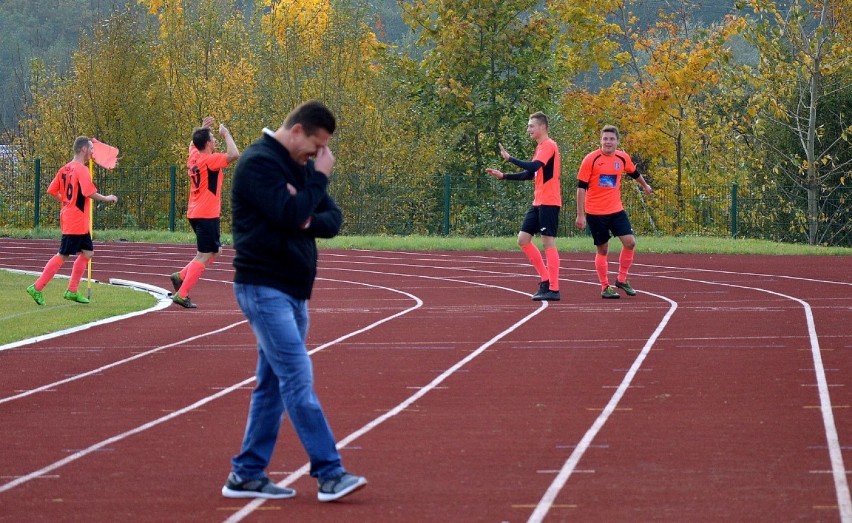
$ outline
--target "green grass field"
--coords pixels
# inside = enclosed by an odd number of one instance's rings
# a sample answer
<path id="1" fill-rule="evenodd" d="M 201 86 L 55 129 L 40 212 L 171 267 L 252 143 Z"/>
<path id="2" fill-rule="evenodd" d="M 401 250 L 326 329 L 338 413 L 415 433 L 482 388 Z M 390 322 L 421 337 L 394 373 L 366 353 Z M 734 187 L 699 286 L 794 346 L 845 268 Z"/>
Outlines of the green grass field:
<path id="1" fill-rule="evenodd" d="M 0 270 L 0 292 L 4 299 L 0 301 L 0 345 L 52 332 L 106 318 L 145 309 L 154 305 L 157 300 L 150 294 L 133 290 L 128 288 L 96 283 L 92 283 L 92 299 L 90 304 L 80 304 L 63 299 L 63 294 L 67 286 L 67 279 L 56 278 L 44 288 L 45 305 L 38 306 L 25 290 L 37 277 L 29 275 Z M 80 284 L 80 291 L 86 293 L 86 279 Z"/>
<path id="2" fill-rule="evenodd" d="M 637 235 L 637 252 L 775 255 L 852 255 L 852 248 L 816 246 L 800 244 L 786 244 L 764 240 L 738 239 L 711 237 L 685 236 L 674 237 Z M 319 247 L 329 249 L 422 250 L 449 251 L 512 251 L 518 249 L 515 237 L 405 236 L 341 236 L 328 240 L 318 240 Z M 195 244 L 195 238 L 192 232 L 146 231 L 139 230 L 95 230 L 94 241 L 118 241 Z M 61 235 L 58 229 L 13 229 L 0 227 L 0 237 L 40 239 L 55 239 L 57 244 Z M 584 235 L 557 239 L 557 246 L 561 252 L 594 252 L 591 238 Z M 222 234 L 222 245 L 232 245 L 230 234 Z M 620 251 L 620 245 L 617 240 L 610 243 L 611 252 Z"/>

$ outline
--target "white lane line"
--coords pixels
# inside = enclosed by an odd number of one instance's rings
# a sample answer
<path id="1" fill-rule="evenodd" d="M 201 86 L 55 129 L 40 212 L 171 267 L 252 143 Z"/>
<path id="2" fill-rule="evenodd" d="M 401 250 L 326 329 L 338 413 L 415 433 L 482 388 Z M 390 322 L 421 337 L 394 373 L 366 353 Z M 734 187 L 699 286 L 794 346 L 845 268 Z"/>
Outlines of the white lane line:
<path id="1" fill-rule="evenodd" d="M 843 461 L 833 415 L 825 374 L 828 370 L 823 367 L 817 334 L 810 305 L 802 300 L 763 289 L 757 289 L 796 301 L 804 307 L 808 321 L 808 329 L 814 363 L 814 370 L 817 376 L 817 384 L 820 394 L 820 403 L 835 483 L 841 516 L 843 523 L 852 523 L 852 511 L 848 486 L 844 471 Z M 775 274 L 745 273 L 712 269 L 688 268 L 646 264 L 633 264 L 638 267 L 689 270 L 708 273 L 745 275 L 772 278 L 777 278 L 835 285 L 839 282 Z M 418 267 L 447 270 L 452 269 L 463 271 L 475 270 L 482 273 L 481 269 L 468 269 L 461 267 L 438 267 L 427 265 L 421 265 Z M 706 284 L 727 286 L 755 290 L 751 287 L 717 282 L 701 282 Z M 382 252 L 383 256 L 375 256 L 375 258 L 385 260 L 393 259 Z M 424 262 L 429 259 L 423 255 L 417 259 Z M 353 262 L 357 264 L 369 265 L 371 262 Z M 514 265 L 510 259 L 501 263 Z M 402 263 L 408 267 L 412 266 L 409 257 L 408 263 Z M 442 256 L 435 260 L 445 261 L 446 257 Z M 652 277 L 668 278 L 662 275 L 653 275 Z M 400 253 L 410 257 L 411 253 Z M 841 282 L 845 285 L 852 285 L 852 283 Z M 685 278 L 670 278 L 674 279 L 689 280 Z"/>
<path id="2" fill-rule="evenodd" d="M 132 285 L 132 282 L 125 282 L 121 285 L 132 287 L 152 295 L 159 301 L 153 306 L 143 310 L 103 319 L 66 329 L 2 345 L 0 345 L 0 352 L 44 341 L 89 329 L 98 326 L 103 325 L 146 314 L 152 312 L 164 309 L 171 305 L 171 300 L 164 296 L 147 288 L 143 288 L 144 284 Z M 14 272 L 27 272 L 25 271 L 11 271 Z M 0 403 L 4 402 L 0 399 Z"/>
<path id="3" fill-rule="evenodd" d="M 112 444 L 149 429 L 192 411 L 253 382 L 256 377 L 251 377 L 218 392 L 201 399 L 192 404 L 130 430 L 97 443 L 75 453 L 67 457 L 28 474 L 19 477 L 14 480 L 0 486 L 0 493 L 10 490 L 27 482 L 40 477 Z M 408 313 L 422 306 L 422 300 L 406 292 L 395 289 L 385 288 L 389 291 L 399 293 L 410 297 L 415 301 L 415 305 L 393 315 L 382 319 L 354 332 L 342 336 L 314 349 L 308 353 L 313 354 L 328 347 L 345 340 L 359 333 L 364 332 L 393 319 Z M 141 354 L 138 357 L 166 348 L 195 339 L 224 331 L 248 321 L 244 320 L 229 326 Z M 378 288 L 383 288 L 376 285 L 352 282 L 361 285 Z M 102 368 L 107 368 L 117 365 L 120 361 Z M 121 362 L 129 361 L 138 358 L 134 357 Z M 88 375 L 98 371 L 91 371 L 84 375 Z"/>
<path id="4" fill-rule="evenodd" d="M 391 410 L 379 416 L 341 440 L 337 444 L 338 449 L 345 447 L 362 436 L 403 411 L 432 390 L 439 389 L 439 385 L 493 345 L 548 308 L 548 302 L 542 301 L 536 309 L 488 341 L 443 372 L 431 382 L 421 388 Z M 445 278 L 416 275 L 390 274 L 384 271 L 379 274 L 392 275 L 441 280 L 499 289 L 528 296 L 526 292 L 488 284 Z M 254 499 L 224 521 L 227 523 L 235 523 L 241 521 L 265 503 L 265 499 Z M 282 487 L 289 485 L 309 472 L 311 464 L 307 463 L 276 484 Z M 359 270 L 351 269 L 355 272 L 373 272 Z"/>
<path id="5" fill-rule="evenodd" d="M 226 331 L 247 322 L 245 320 L 231 324 L 216 330 L 207 332 L 152 349 L 121 360 L 118 360 L 111 363 L 89 371 L 71 376 L 71 377 L 25 391 L 17 395 L 0 398 L 0 404 L 9 402 L 52 389 L 58 386 L 73 382 L 104 371 L 136 360 L 167 349 Z M 167 301 L 171 304 L 171 300 Z"/>
<path id="6" fill-rule="evenodd" d="M 798 302 L 805 308 L 811 350 L 820 398 L 820 404 L 833 473 L 838 506 L 842 523 L 852 523 L 852 500 L 847 480 L 837 431 L 835 423 L 825 374 L 827 370 L 823 366 L 815 324 L 810 305 L 803 300 L 766 289 L 719 282 L 710 282 L 685 278 L 660 275 L 653 275 L 649 277 L 689 281 L 712 285 L 717 285 L 765 292 Z M 731 271 L 635 264 L 640 266 L 723 274 L 731 274 L 779 278 L 820 283 L 828 283 L 834 285 L 839 282 L 773 274 L 746 273 Z M 452 269 L 449 267 L 437 267 L 433 265 L 418 265 L 417 267 L 440 269 Z M 485 272 L 477 269 L 469 269 L 454 267 L 458 271 L 473 270 Z M 531 516 L 530 521 L 541 521 Z M 639 356 L 644 358 L 645 349 Z M 370 262 L 355 262 L 366 265 Z M 852 283 L 843 282 L 844 286 Z M 565 279 L 565 281 L 577 281 L 575 280 Z M 539 518 L 543 518 L 547 510 Z"/>
<path id="7" fill-rule="evenodd" d="M 416 260 L 431 263 L 450 261 L 454 263 L 469 263 L 528 267 L 528 262 L 520 259 L 516 261 L 508 257 L 503 259 L 497 259 L 484 255 L 473 255 L 455 254 L 449 255 L 433 254 L 432 259 L 423 253 L 396 251 L 380 251 L 364 249 L 351 249 L 356 252 L 371 254 L 370 256 L 362 256 L 358 259 L 370 260 L 368 259 L 400 261 L 400 263 L 387 265 L 397 265 L 410 266 L 405 257 L 419 255 Z M 827 284 L 834 286 L 838 284 L 852 286 L 852 281 L 848 282 L 833 280 L 825 280 L 796 276 L 773 274 L 754 273 L 687 267 L 679 267 L 639 263 L 635 262 L 631 267 L 657 268 L 661 269 L 750 276 L 769 278 L 778 278 Z M 569 269 L 592 273 L 596 270 L 580 267 L 573 267 Z M 345 254 L 335 253 L 323 253 L 327 258 L 336 257 L 345 257 Z M 384 262 L 359 261 L 351 263 L 384 265 Z M 570 261 L 567 256 L 572 253 L 559 253 L 564 263 Z M 459 270 L 468 270 L 479 271 L 475 268 L 471 269 L 455 267 Z M 609 261 L 609 265 L 616 265 L 618 261 Z M 387 256 L 391 254 L 397 254 L 402 256 L 398 257 Z M 568 265 L 563 265 L 561 269 L 568 269 Z M 632 270 L 631 274 L 642 275 Z M 646 277 L 657 277 L 657 275 L 646 275 Z M 579 263 L 587 263 L 583 261 Z"/>
<path id="8" fill-rule="evenodd" d="M 653 296 L 666 301 L 670 304 L 670 308 L 662 319 L 625 375 L 622 381 L 601 413 L 586 432 L 558 473 L 556 477 L 547 489 L 528 520 L 528 522 L 541 522 L 554 504 L 556 498 L 572 474 L 577 472 L 576 468 L 579 462 L 609 418 L 628 389 L 655 342 L 667 325 L 679 305 L 676 302 L 666 297 L 645 291 L 641 291 L 645 294 Z"/>
<path id="9" fill-rule="evenodd" d="M 843 285 L 852 286 L 852 282 L 848 282 L 835 280 L 823 280 L 796 276 L 792 276 L 777 274 L 769 274 L 722 270 L 718 269 L 708 269 L 685 267 L 675 267 L 660 265 L 634 263 L 634 266 L 672 270 L 701 272 L 741 276 L 754 276 L 766 278 L 778 278 L 811 282 L 816 283 L 823 283 L 833 285 Z M 666 278 L 663 275 L 653 275 L 652 277 L 657 277 Z M 682 278 L 673 277 L 677 280 Z"/>
<path id="10" fill-rule="evenodd" d="M 231 386 L 211 396 L 206 397 L 188 406 L 135 428 L 97 443 L 85 449 L 76 452 L 63 459 L 28 474 L 19 477 L 14 480 L 0 486 L 0 494 L 34 479 L 42 477 L 51 472 L 101 449 L 110 445 L 154 427 L 198 408 L 251 382 L 255 378 L 251 378 Z"/>
<path id="11" fill-rule="evenodd" d="M 839 513 L 842 523 L 852 523 L 852 499 L 846 475 L 839 437 L 835 423 L 826 372 L 833 369 L 825 369 L 823 362 L 815 322 L 810 304 L 802 299 L 767 289 L 719 282 L 711 282 L 679 277 L 655 276 L 659 278 L 671 279 L 737 288 L 768 293 L 779 297 L 797 302 L 803 307 L 806 320 L 811 353 L 814 365 L 814 371 L 818 389 L 822 416 L 834 481 Z"/>

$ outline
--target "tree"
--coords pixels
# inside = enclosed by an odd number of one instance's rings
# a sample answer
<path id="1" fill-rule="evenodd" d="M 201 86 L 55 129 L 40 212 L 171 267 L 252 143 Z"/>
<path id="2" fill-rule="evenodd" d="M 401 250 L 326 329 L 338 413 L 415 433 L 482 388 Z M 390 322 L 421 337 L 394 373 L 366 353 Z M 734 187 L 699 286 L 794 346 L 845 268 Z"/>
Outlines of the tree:
<path id="1" fill-rule="evenodd" d="M 818 245 L 823 239 L 821 227 L 829 218 L 822 208 L 826 201 L 823 196 L 844 185 L 852 162 L 849 146 L 849 136 L 852 129 L 848 111 L 852 88 L 852 43 L 849 38 L 849 13 L 852 8 L 851 0 L 793 0 L 785 11 L 772 0 L 749 0 L 746 4 L 753 13 L 746 16 L 748 41 L 760 52 L 757 65 L 744 64 L 731 72 L 744 78 L 748 97 L 748 109 L 737 131 L 753 142 L 756 148 L 765 155 L 773 173 L 781 175 L 807 193 L 805 217 L 807 243 Z"/>
<path id="2" fill-rule="evenodd" d="M 719 159 L 727 155 L 724 121 L 709 102 L 716 91 L 723 65 L 731 56 L 727 41 L 741 26 L 735 19 L 727 19 L 714 26 L 702 27 L 694 22 L 695 6 L 687 0 L 673 3 L 675 8 L 667 12 L 661 11 L 653 24 L 643 28 L 631 10 L 637 3 L 628 1 L 598 2 L 583 0 L 560 3 L 556 11 L 562 25 L 560 64 L 567 73 L 598 72 L 601 87 L 573 87 L 564 98 L 563 111 L 582 123 L 591 146 L 595 144 L 598 131 L 605 123 L 616 123 L 623 131 L 625 148 L 642 159 L 642 168 L 660 195 L 672 194 L 678 205 L 673 209 L 658 209 L 657 217 L 649 216 L 650 225 L 667 224 L 667 232 L 678 232 L 681 225 L 688 221 L 688 213 L 700 214 L 704 201 L 699 198 L 687 209 L 687 196 L 702 185 L 720 185 L 732 174 L 719 167 Z"/>
<path id="3" fill-rule="evenodd" d="M 538 3 L 534 0 L 413 0 L 403 3 L 403 20 L 418 32 L 417 44 L 426 50 L 420 65 L 425 83 L 415 87 L 437 116 L 445 138 L 445 148 L 455 154 L 448 158 L 451 171 L 482 173 L 485 166 L 483 162 L 497 155 L 497 142 L 502 141 L 509 148 L 517 151 L 530 146 L 522 137 L 523 124 L 531 113 L 540 110 L 547 112 L 553 105 L 555 79 L 551 57 L 556 28 L 543 13 L 535 9 Z"/>
<path id="4" fill-rule="evenodd" d="M 237 138 L 254 135 L 257 131 L 259 106 L 256 96 L 258 65 L 251 51 L 250 32 L 240 10 L 236 9 L 234 0 L 202 0 L 198 2 L 151 0 L 139 0 L 157 20 L 158 36 L 151 41 L 151 49 L 158 79 L 152 86 L 152 92 L 163 93 L 168 101 L 169 122 L 160 131 L 166 145 L 164 150 L 171 162 L 183 163 L 191 130 L 200 124 L 203 117 L 210 115 L 225 123 Z"/>

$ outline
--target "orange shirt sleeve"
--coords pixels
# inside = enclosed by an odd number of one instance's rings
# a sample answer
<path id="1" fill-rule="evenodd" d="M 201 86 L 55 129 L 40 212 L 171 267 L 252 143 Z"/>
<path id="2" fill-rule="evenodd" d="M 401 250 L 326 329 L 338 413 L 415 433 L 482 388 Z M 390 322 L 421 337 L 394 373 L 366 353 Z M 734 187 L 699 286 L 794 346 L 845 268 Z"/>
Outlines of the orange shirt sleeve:
<path id="1" fill-rule="evenodd" d="M 556 155 L 557 149 L 555 142 L 549 140 L 543 142 L 540 147 L 537 148 L 534 158 L 532 160 L 533 162 L 538 161 L 542 163 L 542 164 L 546 164 Z"/>
<path id="2" fill-rule="evenodd" d="M 580 166 L 577 176 L 578 180 L 585 182 L 589 182 L 591 178 L 592 174 L 592 156 L 594 153 L 585 156 Z"/>
<path id="3" fill-rule="evenodd" d="M 58 170 L 54 178 L 50 184 L 47 191 L 50 194 L 58 197 L 61 196 L 62 189 L 61 185 L 62 170 L 63 172 L 64 167 Z"/>
<path id="4" fill-rule="evenodd" d="M 228 166 L 227 153 L 212 153 L 206 160 L 206 165 L 208 169 L 213 170 L 220 170 Z"/>
<path id="5" fill-rule="evenodd" d="M 626 173 L 629 174 L 636 172 L 636 167 L 631 158 L 628 154 L 621 151 L 624 156 L 626 161 L 625 170 Z"/>

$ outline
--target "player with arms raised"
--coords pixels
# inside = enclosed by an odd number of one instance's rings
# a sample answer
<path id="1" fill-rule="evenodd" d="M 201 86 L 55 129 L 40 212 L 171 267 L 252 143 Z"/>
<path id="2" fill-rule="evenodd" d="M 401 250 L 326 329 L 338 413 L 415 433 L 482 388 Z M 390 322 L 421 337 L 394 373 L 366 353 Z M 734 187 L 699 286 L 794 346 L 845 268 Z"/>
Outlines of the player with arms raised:
<path id="1" fill-rule="evenodd" d="M 205 117 L 201 127 L 194 130 L 188 156 L 187 165 L 190 182 L 190 192 L 187 217 L 196 235 L 197 243 L 197 254 L 181 271 L 172 274 L 170 278 L 174 288 L 173 302 L 185 308 L 196 308 L 196 304 L 190 300 L 189 293 L 198 281 L 206 268 L 213 262 L 221 247 L 220 234 L 221 194 L 225 168 L 239 158 L 240 153 L 229 130 L 221 123 L 219 127 L 219 134 L 224 138 L 226 145 L 226 153 L 216 153 L 216 140 L 211 129 L 213 117 Z"/>

